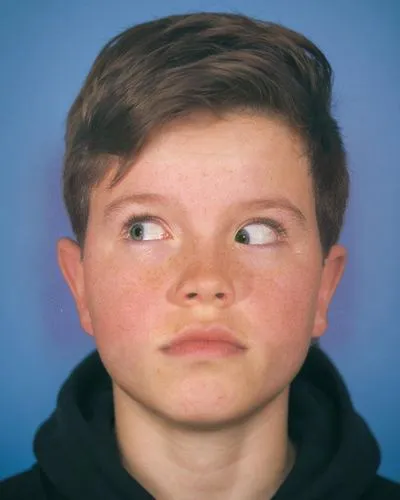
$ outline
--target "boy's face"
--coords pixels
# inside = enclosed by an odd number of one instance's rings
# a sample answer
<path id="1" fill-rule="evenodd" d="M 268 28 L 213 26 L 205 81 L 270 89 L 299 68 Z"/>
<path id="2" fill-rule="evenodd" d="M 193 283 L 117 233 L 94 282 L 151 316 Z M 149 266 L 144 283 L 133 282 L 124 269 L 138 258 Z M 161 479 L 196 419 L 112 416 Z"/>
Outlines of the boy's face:
<path id="1" fill-rule="evenodd" d="M 168 126 L 147 146 L 125 178 L 113 188 L 109 189 L 110 176 L 92 191 L 83 261 L 76 245 L 67 239 L 59 242 L 59 262 L 76 300 L 83 328 L 94 337 L 102 359 L 114 382 L 115 389 L 135 403 L 175 422 L 217 424 L 243 416 L 263 406 L 287 388 L 303 363 L 312 337 L 319 337 L 325 329 L 327 307 L 344 268 L 345 251 L 336 245 L 324 263 L 322 258 L 309 165 L 300 141 L 282 124 L 269 118 L 234 114 L 221 121 L 202 115 Z M 211 325 L 229 328 L 247 348 L 232 356 L 213 356 L 202 354 L 172 356 L 162 348 L 185 327 L 206 327 Z"/>

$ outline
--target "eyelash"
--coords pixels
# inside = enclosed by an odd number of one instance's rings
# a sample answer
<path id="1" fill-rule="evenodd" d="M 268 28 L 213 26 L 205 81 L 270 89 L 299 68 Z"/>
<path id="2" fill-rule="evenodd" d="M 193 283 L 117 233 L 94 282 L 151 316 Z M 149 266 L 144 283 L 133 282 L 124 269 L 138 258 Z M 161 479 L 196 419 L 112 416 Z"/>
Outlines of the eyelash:
<path id="1" fill-rule="evenodd" d="M 278 237 L 280 241 L 287 237 L 287 231 L 283 225 L 274 219 L 267 218 L 261 217 L 257 217 L 259 218 L 254 218 L 241 225 L 237 230 L 236 233 L 241 229 L 248 225 L 253 224 L 262 224 L 266 225 L 270 227 L 276 232 Z M 125 238 L 130 239 L 129 233 L 131 228 L 132 228 L 133 224 L 140 222 L 155 222 L 163 225 L 160 219 L 148 213 L 144 213 L 142 214 L 136 215 L 129 217 L 127 221 L 123 224 L 122 233 Z"/>
<path id="2" fill-rule="evenodd" d="M 123 236 L 129 239 L 129 234 L 131 227 L 132 229 L 133 224 L 140 222 L 155 222 L 161 224 L 159 225 L 163 225 L 160 219 L 157 218 L 152 215 L 147 213 L 143 213 L 143 214 L 136 215 L 129 217 L 127 221 L 123 224 L 122 231 Z"/>
<path id="3" fill-rule="evenodd" d="M 246 222 L 245 224 L 241 225 L 238 231 L 248 225 L 253 224 L 263 224 L 272 228 L 277 234 L 280 240 L 286 237 L 287 237 L 287 231 L 285 227 L 279 222 L 277 220 L 263 217 L 257 217 L 259 218 L 254 218 Z"/>

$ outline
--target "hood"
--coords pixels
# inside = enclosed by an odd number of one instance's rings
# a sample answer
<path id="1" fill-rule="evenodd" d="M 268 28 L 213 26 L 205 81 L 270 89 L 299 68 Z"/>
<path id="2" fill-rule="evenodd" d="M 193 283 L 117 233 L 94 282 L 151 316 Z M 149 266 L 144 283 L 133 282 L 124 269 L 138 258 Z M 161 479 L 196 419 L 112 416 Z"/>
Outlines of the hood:
<path id="1" fill-rule="evenodd" d="M 297 453 L 296 464 L 272 500 L 352 500 L 361 496 L 376 475 L 380 462 L 380 455 L 378 446 L 367 425 L 354 409 L 347 390 L 338 372 L 326 354 L 318 346 L 312 346 L 309 351 L 306 361 L 291 386 L 289 409 L 289 434 L 296 445 Z M 67 499 L 82 500 L 96 499 L 121 500 L 134 498 L 138 500 L 152 498 L 126 471 L 121 465 L 113 429 L 114 425 L 111 381 L 96 350 L 79 364 L 71 374 L 59 392 L 56 411 L 39 429 L 35 438 L 34 449 L 40 468 L 56 490 Z"/>
<path id="2" fill-rule="evenodd" d="M 352 500 L 360 498 L 376 477 L 381 458 L 378 444 L 366 423 L 354 408 L 347 389 L 342 378 L 330 359 L 318 346 L 312 346 L 303 367 L 291 385 L 289 419 L 289 433 L 297 448 L 296 464 L 273 500 Z"/>

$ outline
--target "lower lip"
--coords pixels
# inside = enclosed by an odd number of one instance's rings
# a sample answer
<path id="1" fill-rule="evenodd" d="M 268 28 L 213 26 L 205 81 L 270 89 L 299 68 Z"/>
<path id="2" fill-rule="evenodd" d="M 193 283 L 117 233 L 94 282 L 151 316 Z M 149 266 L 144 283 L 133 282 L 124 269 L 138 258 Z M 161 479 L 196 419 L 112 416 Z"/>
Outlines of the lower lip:
<path id="1" fill-rule="evenodd" d="M 237 345 L 226 342 L 218 341 L 186 341 L 171 346 L 165 349 L 164 352 L 169 355 L 176 356 L 184 356 L 188 355 L 212 357 L 224 357 L 241 354 L 245 353 L 245 349 Z"/>

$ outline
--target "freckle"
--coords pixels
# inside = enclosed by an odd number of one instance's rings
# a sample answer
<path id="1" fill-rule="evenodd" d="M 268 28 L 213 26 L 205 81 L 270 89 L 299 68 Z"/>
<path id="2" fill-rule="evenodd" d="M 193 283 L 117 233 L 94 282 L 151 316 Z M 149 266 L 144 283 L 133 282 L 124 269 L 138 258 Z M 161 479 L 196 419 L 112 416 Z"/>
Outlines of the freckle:
<path id="1" fill-rule="evenodd" d="M 149 281 L 153 284 L 157 285 L 157 286 L 162 283 L 162 282 L 165 278 L 167 274 L 168 262 L 164 264 L 156 267 L 149 270 L 147 274 L 147 277 Z M 170 261 L 170 259 L 167 260 Z"/>

